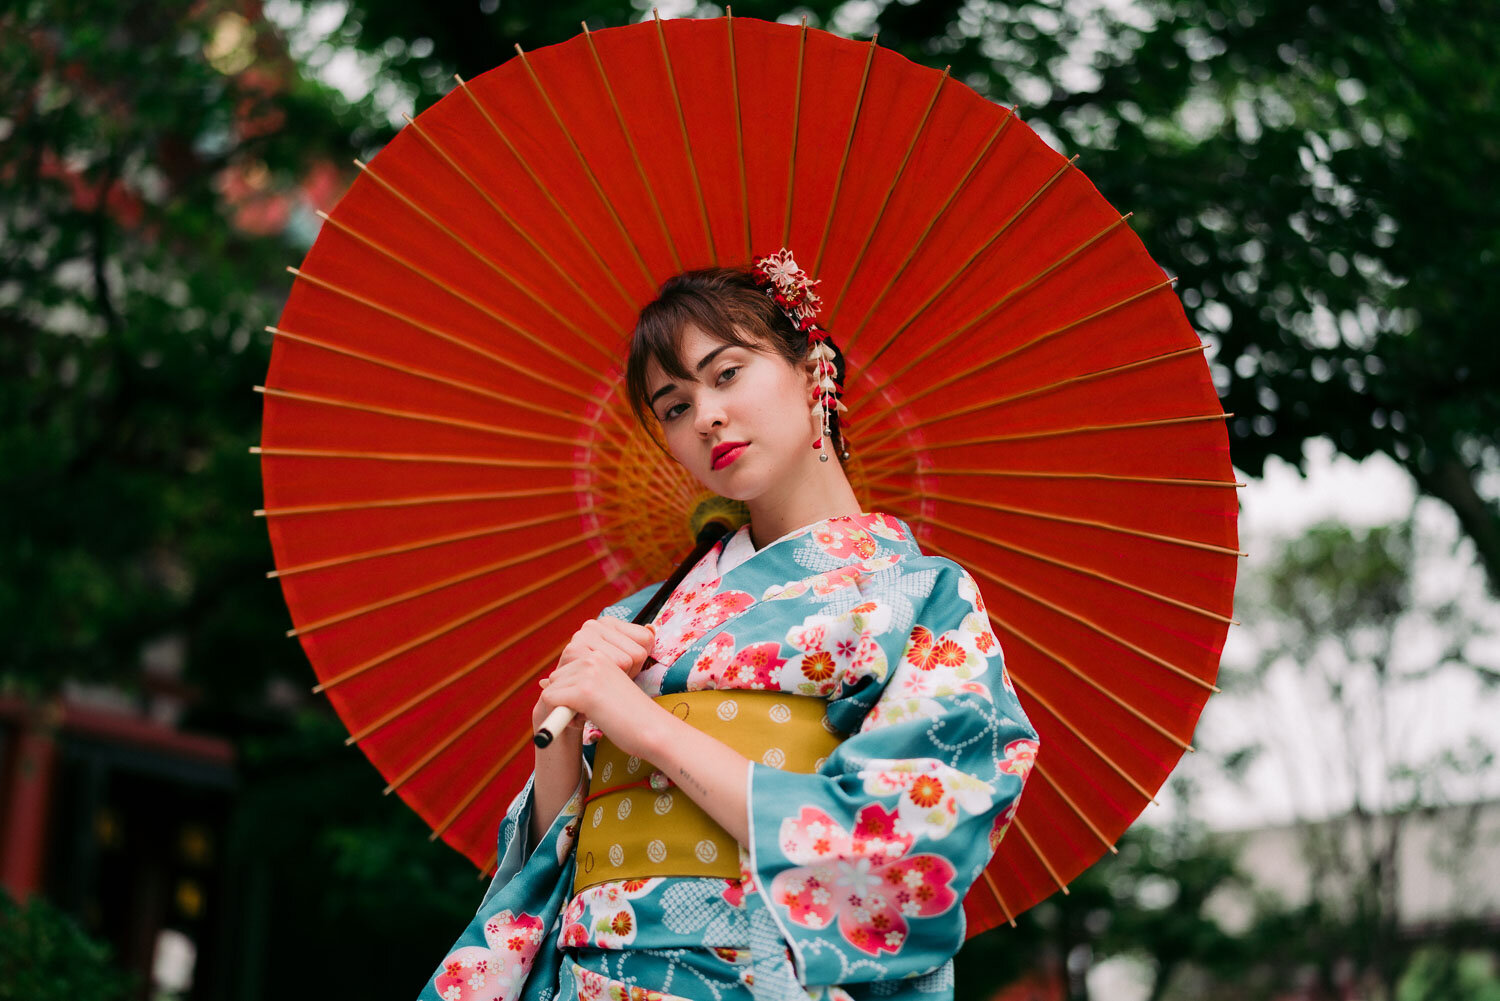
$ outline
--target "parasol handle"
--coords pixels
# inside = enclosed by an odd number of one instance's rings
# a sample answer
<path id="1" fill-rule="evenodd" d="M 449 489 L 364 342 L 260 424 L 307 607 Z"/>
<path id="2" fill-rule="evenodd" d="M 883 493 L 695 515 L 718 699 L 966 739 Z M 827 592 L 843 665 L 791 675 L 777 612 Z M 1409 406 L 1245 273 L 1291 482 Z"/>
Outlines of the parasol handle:
<path id="1" fill-rule="evenodd" d="M 653 620 L 663 604 L 691 569 L 732 527 L 727 521 L 716 519 L 706 522 L 699 532 L 695 547 L 667 579 L 631 622 L 642 626 Z M 570 722 L 576 713 L 568 706 L 558 706 L 552 710 L 534 736 L 535 746 L 546 748 Z"/>

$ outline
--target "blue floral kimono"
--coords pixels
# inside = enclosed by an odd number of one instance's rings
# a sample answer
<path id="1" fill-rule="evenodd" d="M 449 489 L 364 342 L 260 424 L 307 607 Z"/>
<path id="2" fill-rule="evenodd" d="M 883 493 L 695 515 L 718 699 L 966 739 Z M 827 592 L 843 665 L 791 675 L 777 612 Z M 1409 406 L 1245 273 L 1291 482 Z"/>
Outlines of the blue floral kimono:
<path id="1" fill-rule="evenodd" d="M 826 698 L 828 718 L 846 737 L 813 773 L 789 772 L 754 759 L 747 762 L 750 845 L 740 845 L 740 878 L 661 877 L 605 882 L 572 894 L 580 809 L 600 730 L 585 724 L 581 786 L 537 845 L 529 844 L 533 773 L 499 825 L 499 867 L 473 919 L 420 994 L 422 1001 L 795 1001 L 882 998 L 941 1001 L 953 998 L 953 955 L 965 940 L 964 896 L 990 860 L 1018 804 L 1039 744 L 1008 677 L 978 589 L 970 575 L 952 560 L 922 554 L 905 522 L 871 513 L 820 520 L 754 551 L 747 525 L 707 552 L 659 612 L 653 658 L 635 680 L 650 695 L 714 688 L 776 690 Z M 657 590 L 654 584 L 600 613 L 630 620 Z"/>

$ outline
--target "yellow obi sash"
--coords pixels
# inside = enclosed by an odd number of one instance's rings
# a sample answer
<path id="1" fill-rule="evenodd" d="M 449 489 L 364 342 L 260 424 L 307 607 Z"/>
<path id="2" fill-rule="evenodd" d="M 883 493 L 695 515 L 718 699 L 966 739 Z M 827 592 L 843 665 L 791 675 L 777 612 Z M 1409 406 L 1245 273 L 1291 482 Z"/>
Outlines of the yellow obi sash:
<path id="1" fill-rule="evenodd" d="M 606 735 L 597 742 L 590 781 L 579 822 L 574 893 L 604 881 L 669 876 L 740 878 L 738 845 L 731 834 L 649 762 L 622 752 Z M 809 773 L 817 770 L 844 737 L 827 718 L 825 698 L 774 691 L 709 689 L 656 696 L 653 700 L 696 728 L 711 735 L 749 759 L 777 769 Z"/>

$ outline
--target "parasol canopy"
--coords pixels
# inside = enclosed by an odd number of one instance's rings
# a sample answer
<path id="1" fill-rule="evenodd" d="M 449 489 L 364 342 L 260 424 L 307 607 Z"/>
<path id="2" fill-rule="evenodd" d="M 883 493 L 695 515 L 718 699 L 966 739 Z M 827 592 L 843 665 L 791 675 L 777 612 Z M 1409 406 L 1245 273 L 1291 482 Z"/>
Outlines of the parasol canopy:
<path id="1" fill-rule="evenodd" d="M 1101 856 L 1144 809 L 1185 750 L 1218 669 L 1237 571 L 1236 493 L 1222 411 L 1198 339 L 1161 267 L 1084 174 L 1017 117 L 949 76 L 877 46 L 801 26 L 730 17 L 645 22 L 580 34 L 461 82 L 362 168 L 298 269 L 275 335 L 266 382 L 261 456 L 267 529 L 294 628 L 326 695 L 369 760 L 438 836 L 486 871 L 494 868 L 497 824 L 532 768 L 530 712 L 544 676 L 581 620 L 670 573 L 713 499 L 632 423 L 622 369 L 636 314 L 669 275 L 710 264 L 741 265 L 784 245 L 820 284 L 821 320 L 848 358 L 849 477 L 862 506 L 907 520 L 925 552 L 953 558 L 974 575 L 1042 749 L 1011 829 L 965 902 L 970 936 L 1009 919 L 1060 889 Z"/>

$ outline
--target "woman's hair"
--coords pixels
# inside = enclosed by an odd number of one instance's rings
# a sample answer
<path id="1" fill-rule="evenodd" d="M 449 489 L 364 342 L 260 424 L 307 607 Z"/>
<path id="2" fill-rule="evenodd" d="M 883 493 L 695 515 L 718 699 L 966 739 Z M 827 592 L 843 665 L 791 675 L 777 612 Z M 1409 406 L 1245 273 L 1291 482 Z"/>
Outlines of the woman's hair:
<path id="1" fill-rule="evenodd" d="M 797 369 L 806 361 L 809 348 L 806 332 L 796 328 L 787 315 L 759 285 L 748 268 L 710 267 L 683 272 L 662 283 L 657 298 L 642 308 L 630 341 L 626 374 L 626 387 L 633 415 L 659 447 L 663 447 L 654 430 L 655 416 L 650 405 L 646 372 L 653 359 L 671 379 L 692 379 L 679 353 L 683 331 L 690 322 L 720 341 L 754 349 L 769 349 Z M 824 443 L 842 463 L 843 442 L 836 408 L 829 411 L 830 441 Z M 834 352 L 835 378 L 841 385 L 845 383 L 845 358 L 831 339 L 828 343 Z"/>

